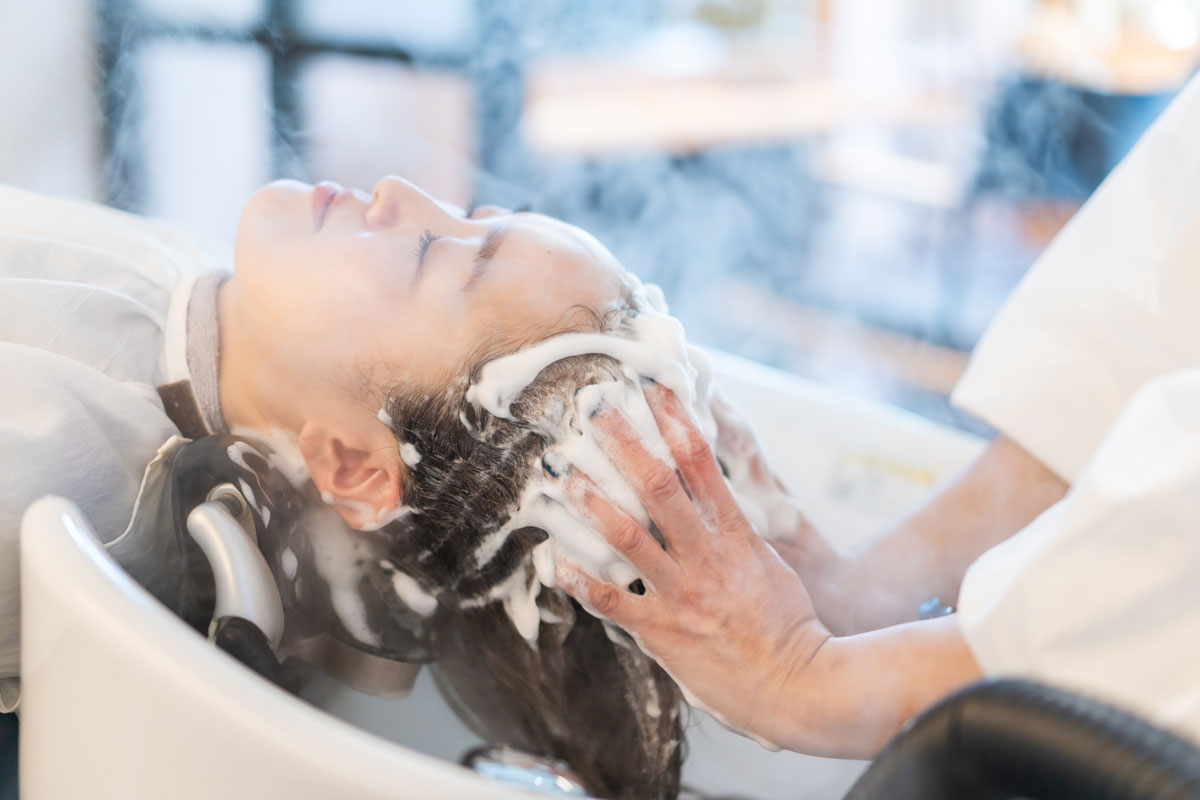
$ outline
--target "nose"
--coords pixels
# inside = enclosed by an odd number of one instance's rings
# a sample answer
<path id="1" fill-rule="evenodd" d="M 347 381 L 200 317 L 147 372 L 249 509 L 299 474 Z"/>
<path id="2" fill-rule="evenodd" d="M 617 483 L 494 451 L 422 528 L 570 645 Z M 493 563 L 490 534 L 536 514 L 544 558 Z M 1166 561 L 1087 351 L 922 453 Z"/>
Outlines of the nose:
<path id="1" fill-rule="evenodd" d="M 418 225 L 426 227 L 443 222 L 460 221 L 451 211 L 435 198 L 406 179 L 395 176 L 386 176 L 374 188 L 372 202 L 365 216 L 370 227 L 385 228 L 400 225 Z"/>

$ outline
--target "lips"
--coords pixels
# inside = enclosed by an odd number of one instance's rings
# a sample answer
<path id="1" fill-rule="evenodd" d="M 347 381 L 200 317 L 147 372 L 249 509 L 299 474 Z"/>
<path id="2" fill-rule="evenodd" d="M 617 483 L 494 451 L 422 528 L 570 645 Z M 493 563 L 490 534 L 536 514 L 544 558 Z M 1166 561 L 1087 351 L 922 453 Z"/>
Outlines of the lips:
<path id="1" fill-rule="evenodd" d="M 315 186 L 312 192 L 312 198 L 315 229 L 320 230 L 331 207 L 338 197 L 345 193 L 345 189 L 341 185 L 331 181 L 323 181 Z"/>

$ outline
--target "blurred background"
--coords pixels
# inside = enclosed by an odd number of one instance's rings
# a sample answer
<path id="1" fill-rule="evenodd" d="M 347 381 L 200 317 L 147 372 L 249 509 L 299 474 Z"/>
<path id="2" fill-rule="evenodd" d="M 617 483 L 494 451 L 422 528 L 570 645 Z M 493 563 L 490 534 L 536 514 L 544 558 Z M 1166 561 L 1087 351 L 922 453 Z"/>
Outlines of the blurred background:
<path id="1" fill-rule="evenodd" d="M 980 427 L 951 410 L 946 398 L 982 330 L 1029 265 L 1195 70 L 1200 56 L 1200 0 L 291 0 L 0 0 L 0 182 L 105 203 L 169 220 L 203 240 L 217 261 L 229 262 L 238 210 L 257 185 L 279 176 L 333 180 L 368 190 L 383 173 L 401 174 L 454 203 L 525 204 L 588 228 L 642 278 L 661 284 L 692 339 L 972 430 Z"/>

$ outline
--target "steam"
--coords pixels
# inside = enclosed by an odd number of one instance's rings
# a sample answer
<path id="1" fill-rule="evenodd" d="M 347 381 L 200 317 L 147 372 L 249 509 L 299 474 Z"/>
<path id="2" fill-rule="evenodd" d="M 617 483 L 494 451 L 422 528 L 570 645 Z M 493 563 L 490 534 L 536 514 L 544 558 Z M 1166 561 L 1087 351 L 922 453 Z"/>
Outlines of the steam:
<path id="1" fill-rule="evenodd" d="M 332 178 L 348 186 L 369 186 L 384 172 L 403 174 L 450 202 L 524 206 L 564 218 L 592 232 L 633 271 L 662 286 L 695 342 L 728 350 L 961 425 L 943 399 L 953 371 L 931 383 L 901 368 L 881 375 L 876 342 L 846 335 L 843 320 L 861 318 L 908 342 L 889 342 L 888 364 L 926 361 L 928 342 L 947 351 L 966 351 L 1049 237 L 1029 242 L 1010 208 L 1028 198 L 1080 202 L 1166 101 L 1152 100 L 1126 113 L 1096 106 L 1086 93 L 1053 84 L 1009 102 L 1009 119 L 990 110 L 1011 86 L 998 81 L 1031 3 L 940 5 L 932 24 L 913 29 L 910 4 L 839 3 L 836 26 L 826 33 L 808 5 L 726 3 L 677 0 L 665 3 L 451 2 L 428 5 L 343 2 L 334 14 L 303 4 L 268 26 L 238 3 L 167 3 L 103 3 L 94 32 L 77 24 L 90 10 L 82 0 L 61 0 L 33 15 L 16 4 L 3 12 L 1 49 L 29 80 L 13 81 L 0 99 L 31 114 L 12 121 L 0 161 L 0 180 L 75 195 L 103 186 L 99 199 L 181 223 L 227 255 L 238 211 L 252 189 L 271 177 Z M 703 75 L 743 44 L 750 55 L 783 43 L 792 60 L 757 68 L 739 53 L 734 77 L 749 86 L 825 67 L 855 97 L 901 102 L 929 86 L 979 100 L 958 122 L 935 119 L 925 128 L 855 119 L 817 136 L 663 152 L 654 148 L 593 156 L 538 151 L 521 127 L 528 94 L 546 60 L 568 55 L 610 64 L 635 63 L 648 74 Z M 832 167 L 827 140 L 862 165 L 879 155 L 934 167 L 904 174 L 903 198 Z M 305 56 L 280 72 L 269 51 L 286 29 L 320 43 L 343 42 L 358 53 Z M 70 99 L 97 90 L 83 121 L 47 117 L 34 99 L 37 92 L 62 98 L 46 77 Z M 1178 25 L 1150 19 L 1150 31 L 1193 38 L 1196 18 L 1177 2 L 1154 5 L 1180 15 Z M 1059 167 L 1082 152 L 1108 155 L 1065 172 Z M 921 204 L 935 185 L 947 187 L 948 204 Z M 88 179 L 67 178 L 98 151 Z M 271 111 L 271 97 L 291 96 L 295 104 Z M 1070 134 L 1080 124 L 1094 137 L 1082 143 Z M 405 50 L 409 64 L 377 54 Z M 869 179 L 883 175 L 886 165 L 865 170 Z M 66 143 L 66 130 L 78 130 L 78 143 Z M 811 331 L 797 347 L 797 326 Z"/>

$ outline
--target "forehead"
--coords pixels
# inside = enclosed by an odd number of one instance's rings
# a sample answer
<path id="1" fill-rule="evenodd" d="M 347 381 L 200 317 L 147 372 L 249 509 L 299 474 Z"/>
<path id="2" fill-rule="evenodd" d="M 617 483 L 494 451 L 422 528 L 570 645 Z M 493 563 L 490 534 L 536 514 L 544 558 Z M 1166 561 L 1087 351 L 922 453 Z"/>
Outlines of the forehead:
<path id="1" fill-rule="evenodd" d="M 513 217 L 506 225 L 511 235 L 511 257 L 518 258 L 531 265 L 555 263 L 559 266 L 571 266 L 581 270 L 594 272 L 596 278 L 624 276 L 625 270 L 611 253 L 593 237 L 585 231 L 571 224 L 541 214 L 520 214 Z"/>
<path id="2" fill-rule="evenodd" d="M 628 304 L 629 286 L 625 271 L 612 255 L 592 237 L 574 226 L 540 215 L 520 214 L 505 224 L 508 229 L 494 261 L 491 278 L 468 301 L 475 326 L 486 325 L 494 331 L 515 331 L 517 340 L 538 339 L 574 326 L 572 312 L 582 309 L 601 315 Z"/>

